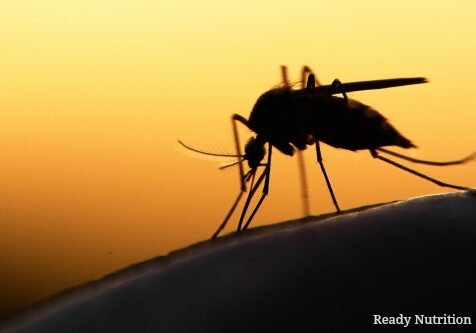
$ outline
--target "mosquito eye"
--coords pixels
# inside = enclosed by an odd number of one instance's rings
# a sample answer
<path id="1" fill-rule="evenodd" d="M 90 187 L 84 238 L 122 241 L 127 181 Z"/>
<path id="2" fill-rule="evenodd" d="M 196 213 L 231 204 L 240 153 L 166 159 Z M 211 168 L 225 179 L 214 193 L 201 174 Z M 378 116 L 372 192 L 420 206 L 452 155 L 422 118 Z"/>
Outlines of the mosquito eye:
<path id="1" fill-rule="evenodd" d="M 259 142 L 256 138 L 253 137 L 249 139 L 249 140 L 245 147 L 245 157 L 248 161 L 248 166 L 249 164 L 250 168 L 257 168 L 264 157 L 266 153 L 266 149 L 265 149 L 263 144 Z"/>

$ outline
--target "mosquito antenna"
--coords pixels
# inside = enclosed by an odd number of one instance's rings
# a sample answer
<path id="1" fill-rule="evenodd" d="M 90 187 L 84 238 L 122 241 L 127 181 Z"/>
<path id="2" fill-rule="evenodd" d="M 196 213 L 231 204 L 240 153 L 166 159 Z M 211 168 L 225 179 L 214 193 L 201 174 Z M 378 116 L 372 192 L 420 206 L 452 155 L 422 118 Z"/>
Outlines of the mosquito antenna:
<path id="1" fill-rule="evenodd" d="M 415 163 L 430 165 L 437 166 L 443 166 L 452 165 L 463 164 L 467 162 L 476 158 L 476 153 L 473 153 L 466 157 L 462 159 L 452 161 L 440 162 L 430 161 L 417 159 L 404 155 L 385 149 L 380 147 L 381 148 L 377 148 L 377 150 L 402 159 Z"/>
<path id="2" fill-rule="evenodd" d="M 229 167 L 236 165 L 243 162 L 244 161 L 245 161 L 244 157 L 243 159 L 241 159 L 237 161 L 228 163 L 228 164 L 223 165 L 218 168 L 221 170 L 222 170 Z"/>
<path id="3" fill-rule="evenodd" d="M 208 152 L 197 149 L 187 145 L 180 140 L 177 142 L 187 149 L 198 153 L 211 156 L 228 157 L 244 157 L 243 155 L 229 154 L 225 154 Z"/>

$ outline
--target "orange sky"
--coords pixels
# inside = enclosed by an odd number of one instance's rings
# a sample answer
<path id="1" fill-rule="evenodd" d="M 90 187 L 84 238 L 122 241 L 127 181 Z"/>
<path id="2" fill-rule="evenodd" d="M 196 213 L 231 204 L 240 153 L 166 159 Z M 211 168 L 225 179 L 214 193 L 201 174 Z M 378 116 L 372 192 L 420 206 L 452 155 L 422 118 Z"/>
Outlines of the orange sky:
<path id="1" fill-rule="evenodd" d="M 476 149 L 476 116 L 471 103 L 476 54 L 476 7 L 471 1 L 261 1 L 197 1 L 105 0 L 59 1 L 5 0 L 0 3 L 0 148 L 0 262 L 2 266 L 0 297 L 13 305 L 18 300 L 31 300 L 141 260 L 160 255 L 209 237 L 223 218 L 238 191 L 237 169 L 218 171 L 218 166 L 230 160 L 202 158 L 184 151 L 176 142 L 177 137 L 204 150 L 233 152 L 230 117 L 233 112 L 247 117 L 258 95 L 280 82 L 279 65 L 288 64 L 291 78 L 298 79 L 301 65 L 313 66 L 321 82 L 329 83 L 335 78 L 352 81 L 423 75 L 432 81 L 427 85 L 354 93 L 350 96 L 375 107 L 420 148 L 406 153 L 418 158 L 445 160 L 462 157 Z M 368 152 L 353 153 L 323 146 L 324 161 L 342 209 L 447 191 L 371 158 Z M 274 153 L 270 193 L 253 225 L 270 223 L 302 216 L 296 159 Z M 334 210 L 315 159 L 313 148 L 305 152 L 313 215 Z M 475 187 L 475 164 L 443 168 L 416 166 L 419 170 L 446 181 Z M 241 134 L 243 141 L 251 134 L 244 129 Z"/>

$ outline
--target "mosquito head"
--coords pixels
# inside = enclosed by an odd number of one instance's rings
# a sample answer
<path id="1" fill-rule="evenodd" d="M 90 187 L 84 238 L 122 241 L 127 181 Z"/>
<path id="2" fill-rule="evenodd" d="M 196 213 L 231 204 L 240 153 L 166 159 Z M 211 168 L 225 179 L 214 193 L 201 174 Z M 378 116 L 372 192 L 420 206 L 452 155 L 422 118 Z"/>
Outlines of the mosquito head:
<path id="1" fill-rule="evenodd" d="M 264 142 L 254 137 L 251 137 L 245 146 L 245 154 L 244 158 L 248 161 L 248 164 L 251 169 L 254 169 L 258 167 L 263 159 L 266 153 L 266 150 L 264 146 Z"/>

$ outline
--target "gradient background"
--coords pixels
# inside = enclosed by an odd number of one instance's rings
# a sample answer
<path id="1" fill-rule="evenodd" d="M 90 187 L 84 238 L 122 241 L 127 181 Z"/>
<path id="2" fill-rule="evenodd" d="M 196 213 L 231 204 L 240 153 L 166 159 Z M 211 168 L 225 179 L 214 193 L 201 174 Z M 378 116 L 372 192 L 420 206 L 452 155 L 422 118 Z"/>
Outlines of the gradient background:
<path id="1" fill-rule="evenodd" d="M 231 160 L 204 158 L 184 150 L 176 143 L 177 137 L 199 148 L 217 152 L 234 152 L 229 115 L 236 112 L 247 117 L 258 95 L 280 82 L 279 65 L 288 65 L 291 79 L 298 79 L 302 64 L 312 66 L 321 81 L 328 84 L 335 78 L 352 81 L 423 75 L 431 80 L 430 84 L 350 94 L 381 111 L 400 131 L 420 147 L 405 153 L 418 158 L 445 160 L 463 157 L 476 149 L 476 112 L 473 104 L 476 50 L 476 5 L 470 1 L 238 1 L 70 0 L 4 0 L 0 1 L 0 217 L 0 317 L 25 304 L 128 265 L 207 239 L 224 217 L 239 189 L 236 167 L 221 171 L 217 167 Z M 323 146 L 323 156 L 342 209 L 448 191 L 371 158 L 368 152 L 353 153 Z M 297 160 L 275 153 L 272 172 L 271 193 L 253 223 L 257 225 L 302 217 Z M 305 152 L 313 215 L 333 211 L 333 206 L 316 162 L 313 148 Z M 476 163 L 444 168 L 415 166 L 419 170 L 442 180 L 475 187 Z M 251 134 L 244 128 L 240 135 L 243 141 Z"/>

